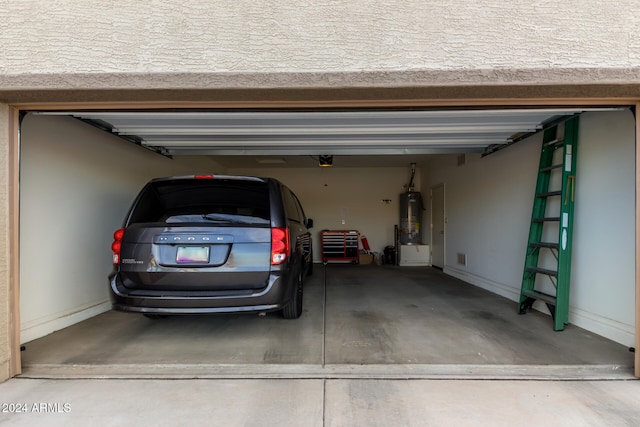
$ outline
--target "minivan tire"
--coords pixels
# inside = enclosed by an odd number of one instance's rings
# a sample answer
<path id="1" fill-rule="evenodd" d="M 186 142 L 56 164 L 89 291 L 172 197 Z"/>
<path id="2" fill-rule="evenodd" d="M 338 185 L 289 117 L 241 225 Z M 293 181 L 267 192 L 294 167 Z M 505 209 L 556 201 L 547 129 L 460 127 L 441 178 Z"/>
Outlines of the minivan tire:
<path id="1" fill-rule="evenodd" d="M 283 309 L 282 314 L 285 319 L 296 319 L 300 317 L 302 313 L 303 303 L 303 287 L 302 272 L 300 272 L 297 277 L 297 285 L 293 288 L 294 294 L 290 301 Z"/>

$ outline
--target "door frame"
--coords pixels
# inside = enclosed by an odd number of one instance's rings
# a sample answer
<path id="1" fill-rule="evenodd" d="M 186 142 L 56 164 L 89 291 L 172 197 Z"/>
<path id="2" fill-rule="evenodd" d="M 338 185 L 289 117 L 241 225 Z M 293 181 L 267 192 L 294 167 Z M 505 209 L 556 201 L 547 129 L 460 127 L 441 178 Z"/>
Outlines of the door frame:
<path id="1" fill-rule="evenodd" d="M 544 105 L 548 107 L 574 105 L 628 105 L 635 106 L 636 137 L 636 198 L 635 213 L 636 219 L 635 240 L 636 244 L 635 263 L 636 276 L 635 281 L 635 329 L 636 333 L 635 346 L 635 376 L 640 378 L 640 353 L 638 349 L 640 341 L 640 103 L 637 99 L 609 98 L 579 98 L 465 99 L 382 99 L 327 101 L 319 102 L 308 99 L 303 101 L 244 101 L 228 102 L 169 101 L 155 102 L 151 101 L 93 102 L 33 102 L 9 104 L 9 148 L 8 170 L 9 196 L 9 220 L 11 228 L 8 232 L 9 302 L 9 359 L 10 377 L 21 374 L 19 292 L 19 149 L 19 118 L 21 111 L 34 109 L 53 110 L 98 109 L 104 110 L 115 109 L 208 108 L 333 108 L 384 107 L 394 108 L 405 107 L 476 107 L 535 106 Z"/>
<path id="2" fill-rule="evenodd" d="M 636 138 L 635 145 L 636 155 L 635 168 L 636 166 L 635 174 L 636 180 L 635 185 L 636 199 L 635 214 L 636 218 L 635 237 L 636 246 L 635 251 L 635 293 L 636 297 L 635 306 L 635 331 L 636 335 L 635 342 L 635 357 L 634 368 L 635 376 L 640 378 L 640 288 L 640 101 L 635 106 L 635 118 Z"/>
<path id="3" fill-rule="evenodd" d="M 20 148 L 19 144 L 20 138 L 20 110 L 9 105 L 8 118 L 8 128 L 9 132 L 8 141 L 8 196 L 8 220 L 10 229 L 8 231 L 8 249 L 7 260 L 9 284 L 8 295 L 8 316 L 9 334 L 8 339 L 9 349 L 9 378 L 21 374 L 20 316 L 19 255 L 19 186 Z"/>
<path id="4" fill-rule="evenodd" d="M 430 214 L 431 218 L 430 225 L 430 241 L 432 266 L 444 269 L 446 265 L 446 185 L 444 182 L 430 187 Z M 444 234 L 442 245 L 442 266 L 438 266 L 433 264 L 435 248 L 434 241 L 434 190 L 442 187 L 442 226 Z"/>

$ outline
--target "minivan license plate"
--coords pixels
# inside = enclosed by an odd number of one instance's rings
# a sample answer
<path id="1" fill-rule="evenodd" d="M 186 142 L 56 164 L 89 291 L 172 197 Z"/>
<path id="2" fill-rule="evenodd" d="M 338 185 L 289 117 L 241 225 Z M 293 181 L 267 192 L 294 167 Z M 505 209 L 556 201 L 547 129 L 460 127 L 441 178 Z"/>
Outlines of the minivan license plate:
<path id="1" fill-rule="evenodd" d="M 177 263 L 209 263 L 209 247 L 201 246 L 177 246 Z"/>

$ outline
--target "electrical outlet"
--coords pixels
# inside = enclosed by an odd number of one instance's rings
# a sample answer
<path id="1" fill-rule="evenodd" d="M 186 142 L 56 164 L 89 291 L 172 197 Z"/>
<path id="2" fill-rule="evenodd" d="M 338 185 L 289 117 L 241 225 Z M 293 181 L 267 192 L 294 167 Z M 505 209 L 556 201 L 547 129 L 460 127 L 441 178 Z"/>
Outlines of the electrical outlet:
<path id="1" fill-rule="evenodd" d="M 459 265 L 466 266 L 467 264 L 466 254 L 460 253 L 458 253 L 457 256 L 457 262 Z"/>

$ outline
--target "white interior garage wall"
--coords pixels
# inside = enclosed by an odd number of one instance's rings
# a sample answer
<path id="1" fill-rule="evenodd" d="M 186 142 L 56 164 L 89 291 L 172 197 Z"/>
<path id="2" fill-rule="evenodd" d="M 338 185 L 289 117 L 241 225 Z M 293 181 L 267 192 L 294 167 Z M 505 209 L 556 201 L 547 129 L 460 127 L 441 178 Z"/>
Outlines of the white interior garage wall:
<path id="1" fill-rule="evenodd" d="M 314 238 L 314 261 L 320 262 L 321 258 L 320 231 L 325 229 L 334 230 L 358 230 L 362 235 L 366 236 L 373 252 L 382 252 L 385 246 L 394 244 L 394 225 L 399 223 L 399 195 L 405 191 L 410 179 L 410 168 L 408 163 L 406 168 L 391 167 L 387 168 L 340 168 L 336 167 L 326 168 L 298 169 L 294 168 L 286 169 L 229 169 L 230 173 L 273 177 L 283 182 L 298 196 L 308 217 L 314 220 L 313 234 Z M 419 191 L 420 171 L 417 170 L 414 182 L 416 186 L 415 191 Z M 387 204 L 382 200 L 391 200 Z"/>
<path id="2" fill-rule="evenodd" d="M 20 173 L 20 298 L 21 342 L 27 342 L 88 318 L 109 309 L 107 276 L 111 268 L 111 244 L 113 231 L 119 227 L 134 197 L 144 183 L 153 176 L 219 171 L 220 167 L 205 158 L 178 158 L 172 160 L 146 150 L 73 119 L 61 117 L 28 115 L 23 122 L 21 130 Z"/>
<path id="3" fill-rule="evenodd" d="M 635 248 L 634 243 L 635 217 L 635 122 L 631 111 L 586 113 L 580 119 L 574 231 L 574 245 L 569 318 L 571 323 L 628 346 L 634 345 Z M 541 134 L 494 154 L 483 158 L 478 155 L 467 156 L 467 164 L 458 168 L 455 156 L 440 158 L 423 171 L 422 187 L 425 191 L 441 182 L 446 184 L 445 205 L 446 217 L 445 272 L 451 275 L 516 301 L 519 294 L 541 143 Z M 457 264 L 457 253 L 467 254 L 467 266 Z M 542 303 L 537 308 L 547 311 Z"/>

